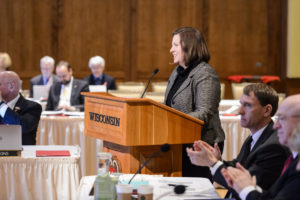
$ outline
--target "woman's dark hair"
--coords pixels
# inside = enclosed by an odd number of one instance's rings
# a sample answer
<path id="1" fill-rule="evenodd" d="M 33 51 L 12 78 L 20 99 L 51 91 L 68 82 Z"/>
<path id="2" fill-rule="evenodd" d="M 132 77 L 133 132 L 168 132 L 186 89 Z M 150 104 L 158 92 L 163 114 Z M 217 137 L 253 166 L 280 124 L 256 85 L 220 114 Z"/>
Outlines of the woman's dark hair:
<path id="1" fill-rule="evenodd" d="M 198 29 L 191 27 L 183 27 L 178 29 L 173 32 L 172 36 L 179 34 L 180 38 L 180 42 L 182 49 L 184 53 L 184 61 L 185 65 L 189 65 L 192 61 L 197 60 L 200 62 L 205 61 L 203 62 L 208 62 L 210 58 L 210 55 L 207 46 L 206 42 L 202 34 Z"/>
<path id="2" fill-rule="evenodd" d="M 268 105 L 269 103 L 272 107 L 271 117 L 272 116 L 277 112 L 279 98 L 277 93 L 271 86 L 261 83 L 254 83 L 256 84 L 251 84 L 244 87 L 243 92 L 244 95 L 250 96 L 250 92 L 253 92 L 256 97 L 261 105 L 264 106 Z"/>

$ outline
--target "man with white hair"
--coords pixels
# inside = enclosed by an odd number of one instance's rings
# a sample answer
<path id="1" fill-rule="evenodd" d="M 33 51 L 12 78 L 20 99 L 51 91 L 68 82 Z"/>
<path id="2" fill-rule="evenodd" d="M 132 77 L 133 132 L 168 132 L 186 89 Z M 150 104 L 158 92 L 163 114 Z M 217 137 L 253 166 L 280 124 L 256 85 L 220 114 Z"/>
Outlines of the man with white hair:
<path id="1" fill-rule="evenodd" d="M 49 90 L 51 86 L 51 85 L 56 82 L 59 82 L 59 80 L 57 76 L 53 74 L 55 61 L 54 60 L 52 57 L 48 56 L 45 56 L 41 58 L 40 62 L 40 66 L 41 74 L 34 77 L 30 80 L 30 92 L 32 97 L 33 95 L 33 85 L 47 85 Z"/>
<path id="2" fill-rule="evenodd" d="M 20 87 L 20 79 L 18 75 L 14 72 L 10 71 L 4 71 L 0 73 L 0 125 L 6 124 L 9 125 L 21 125 L 22 129 L 22 145 L 36 145 L 36 134 L 42 110 L 41 105 L 35 102 L 27 100 L 19 93 Z"/>
<path id="3" fill-rule="evenodd" d="M 112 90 L 116 89 L 115 79 L 111 76 L 108 75 L 104 73 L 103 72 L 105 68 L 105 60 L 100 56 L 95 56 L 89 59 L 89 67 L 91 70 L 92 74 L 84 78 L 83 80 L 87 81 L 89 84 L 90 85 L 106 85 L 106 86 L 108 90 Z"/>

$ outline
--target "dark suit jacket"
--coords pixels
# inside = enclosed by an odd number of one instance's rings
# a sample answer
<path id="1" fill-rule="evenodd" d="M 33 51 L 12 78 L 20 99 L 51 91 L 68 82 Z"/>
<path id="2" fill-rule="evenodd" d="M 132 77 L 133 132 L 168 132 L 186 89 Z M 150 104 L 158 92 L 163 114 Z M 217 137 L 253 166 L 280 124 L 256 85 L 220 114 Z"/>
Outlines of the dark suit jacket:
<path id="1" fill-rule="evenodd" d="M 204 124 L 201 135 L 201 139 L 211 144 L 218 143 L 224 141 L 225 135 L 220 122 L 219 113 L 218 109 L 220 100 L 220 84 L 218 76 L 216 72 L 208 63 L 203 62 L 198 65 L 189 73 L 188 78 L 184 81 L 180 87 L 176 92 L 172 98 L 171 107 L 182 112 L 204 121 Z M 165 105 L 169 93 L 178 75 L 177 70 L 178 67 L 173 70 L 173 71 L 169 79 L 165 94 Z"/>
<path id="2" fill-rule="evenodd" d="M 44 85 L 42 74 L 38 75 L 34 77 L 30 80 L 30 94 L 32 98 L 33 95 L 33 85 Z M 58 82 L 59 82 L 59 78 L 55 75 L 53 74 L 52 73 L 53 83 Z"/>
<path id="3" fill-rule="evenodd" d="M 273 128 L 273 121 L 271 121 L 262 134 L 258 140 L 253 148 L 243 166 L 250 171 L 251 175 L 256 175 L 257 180 L 257 184 L 264 189 L 269 189 L 272 185 L 277 179 L 280 175 L 284 164 L 286 160 L 290 153 L 288 149 L 284 147 L 279 143 L 276 131 Z M 220 166 L 213 177 L 213 180 L 224 186 L 231 191 L 234 197 L 238 199 L 238 194 L 232 190 L 228 187 L 225 180 L 220 172 L 222 168 L 230 166 L 235 166 L 237 162 L 240 162 L 242 157 L 245 150 L 245 141 L 237 158 L 232 161 L 224 161 L 224 165 Z"/>
<path id="4" fill-rule="evenodd" d="M 105 83 L 106 81 L 107 90 L 115 90 L 116 88 L 115 79 L 113 77 L 103 73 L 103 78 L 101 82 L 101 85 Z M 91 85 L 95 85 L 95 83 L 93 75 L 92 74 L 88 76 L 83 79 L 83 80 L 88 82 L 90 86 Z"/>
<path id="5" fill-rule="evenodd" d="M 298 158 L 292 162 L 288 168 L 284 173 L 275 183 L 272 188 L 268 191 L 265 191 L 262 193 L 255 191 L 250 192 L 247 197 L 246 200 L 293 200 L 299 200 L 300 198 L 300 172 L 296 170 L 296 166 L 298 162 L 299 158 L 299 154 Z"/>
<path id="6" fill-rule="evenodd" d="M 36 134 L 42 110 L 42 109 L 41 105 L 35 102 L 27 100 L 21 95 L 17 102 L 14 108 L 14 111 L 9 108 L 8 108 L 3 119 L 0 116 L 0 122 L 7 124 L 14 125 L 21 125 L 22 129 L 22 144 L 25 145 L 35 145 L 36 143 Z"/>
<path id="7" fill-rule="evenodd" d="M 73 81 L 71 93 L 71 97 L 70 101 L 71 106 L 76 106 L 80 108 L 83 108 L 84 100 L 84 96 L 83 96 L 79 93 L 83 92 L 87 92 L 89 91 L 88 87 L 88 83 L 85 81 L 79 80 L 74 78 Z M 46 110 L 56 110 L 59 103 L 60 97 L 61 87 L 61 83 L 55 83 L 51 86 L 50 90 L 46 107 Z"/>

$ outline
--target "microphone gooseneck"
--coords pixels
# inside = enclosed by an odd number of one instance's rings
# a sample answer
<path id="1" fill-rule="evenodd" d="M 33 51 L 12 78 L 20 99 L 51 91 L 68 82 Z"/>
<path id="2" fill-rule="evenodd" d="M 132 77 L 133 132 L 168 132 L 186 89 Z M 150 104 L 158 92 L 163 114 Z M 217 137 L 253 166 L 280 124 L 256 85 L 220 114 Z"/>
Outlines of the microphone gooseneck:
<path id="1" fill-rule="evenodd" d="M 128 183 L 129 185 L 131 182 L 138 173 L 140 173 L 140 172 L 148 163 L 152 158 L 157 156 L 160 152 L 168 152 L 170 149 L 170 145 L 166 143 L 166 144 L 161 145 L 159 151 L 153 153 L 146 161 L 137 171 L 133 176 Z"/>
<path id="2" fill-rule="evenodd" d="M 143 98 L 148 87 L 150 82 L 155 74 L 157 74 L 159 70 L 157 67 L 153 72 L 147 83 L 147 84 L 141 96 L 141 98 Z"/>

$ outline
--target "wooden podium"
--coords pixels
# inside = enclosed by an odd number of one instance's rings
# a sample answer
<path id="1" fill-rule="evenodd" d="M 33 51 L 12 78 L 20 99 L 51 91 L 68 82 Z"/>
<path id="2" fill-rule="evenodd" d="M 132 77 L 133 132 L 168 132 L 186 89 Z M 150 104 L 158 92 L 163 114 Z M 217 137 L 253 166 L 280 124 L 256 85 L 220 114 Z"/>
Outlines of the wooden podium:
<path id="1" fill-rule="evenodd" d="M 154 152 L 158 151 L 161 145 L 165 143 L 170 144 L 171 148 L 169 152 L 165 153 L 161 153 L 150 161 L 146 167 L 141 172 L 145 174 L 162 174 L 166 176 L 181 176 L 182 148 L 182 143 L 192 143 L 196 140 L 200 139 L 203 122 L 200 120 L 178 111 L 167 106 L 149 99 L 123 98 L 113 96 L 106 93 L 92 92 L 81 93 L 85 96 L 85 135 L 97 138 L 103 140 L 104 151 L 112 153 L 118 164 L 119 170 L 124 173 L 135 173 L 138 169 Z"/>

